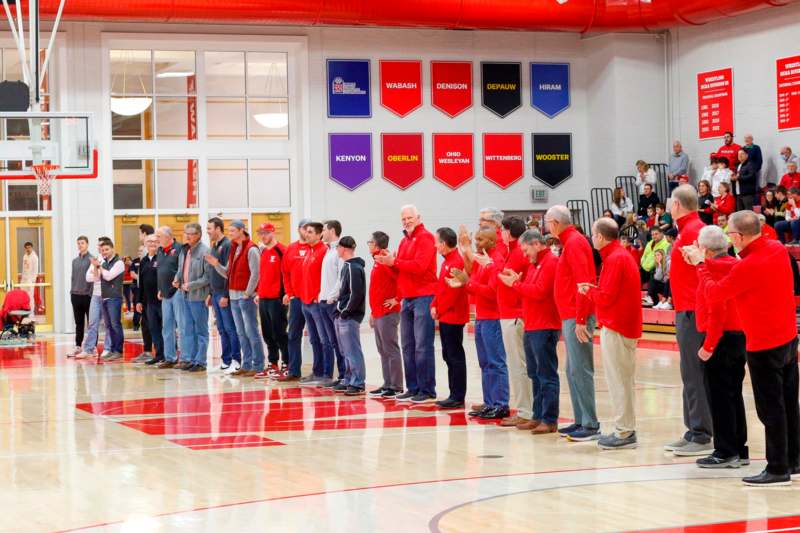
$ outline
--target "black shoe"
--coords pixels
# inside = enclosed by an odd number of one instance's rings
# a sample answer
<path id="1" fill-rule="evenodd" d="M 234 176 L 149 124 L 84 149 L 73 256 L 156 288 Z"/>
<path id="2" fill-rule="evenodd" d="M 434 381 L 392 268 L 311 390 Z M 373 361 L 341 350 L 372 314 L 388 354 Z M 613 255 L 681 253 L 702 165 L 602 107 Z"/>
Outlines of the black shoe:
<path id="1" fill-rule="evenodd" d="M 187 371 L 191 372 L 204 372 L 206 371 L 206 367 L 202 365 L 198 364 L 195 365 L 194 365 Z"/>
<path id="2" fill-rule="evenodd" d="M 348 386 L 344 384 L 340 383 L 332 387 L 333 392 L 338 394 L 342 394 L 348 391 Z"/>
<path id="3" fill-rule="evenodd" d="M 193 363 L 187 361 L 185 362 L 180 363 L 174 367 L 180 370 L 186 370 L 192 366 L 193 366 Z"/>
<path id="4" fill-rule="evenodd" d="M 478 410 L 469 411 L 467 416 L 474 417 L 481 417 L 482 414 L 493 409 L 488 406 L 483 405 L 485 406 L 482 409 Z"/>
<path id="5" fill-rule="evenodd" d="M 432 403 L 436 401 L 436 397 L 434 396 L 422 393 L 420 393 L 410 399 L 411 402 L 417 404 Z"/>
<path id="6" fill-rule="evenodd" d="M 740 468 L 741 464 L 739 456 L 721 457 L 713 453 L 712 455 L 702 458 L 696 460 L 697 466 L 701 468 L 715 469 L 728 468 Z"/>
<path id="7" fill-rule="evenodd" d="M 364 395 L 365 391 L 364 388 L 361 388 L 352 386 L 348 386 L 344 394 L 347 396 L 357 396 Z"/>
<path id="8" fill-rule="evenodd" d="M 759 475 L 742 478 L 742 480 L 745 485 L 759 487 L 782 486 L 787 486 L 791 484 L 791 478 L 789 474 L 784 474 L 778 475 L 769 473 L 765 468 Z"/>
<path id="9" fill-rule="evenodd" d="M 502 419 L 507 417 L 511 414 L 507 407 L 502 407 L 500 408 L 491 408 L 479 415 L 479 418 L 484 419 Z"/>
<path id="10" fill-rule="evenodd" d="M 153 358 L 148 360 L 143 364 L 148 365 L 154 365 L 160 363 L 165 360 L 162 358 L 155 357 Z"/>
<path id="11" fill-rule="evenodd" d="M 183 364 L 180 369 L 183 371 L 187 371 L 188 372 L 193 371 L 192 369 L 196 366 L 198 366 L 192 363 L 188 363 L 184 366 Z"/>
<path id="12" fill-rule="evenodd" d="M 380 398 L 385 399 L 395 399 L 398 395 L 402 393 L 402 391 L 396 391 L 392 389 L 385 389 L 383 393 L 380 396 Z"/>
<path id="13" fill-rule="evenodd" d="M 400 402 L 410 402 L 412 398 L 416 396 L 416 393 L 413 393 L 409 391 L 405 392 L 405 393 L 395 396 L 395 399 Z"/>
<path id="14" fill-rule="evenodd" d="M 387 390 L 382 387 L 379 388 L 373 390 L 368 393 L 369 398 L 370 397 L 379 397 L 383 395 L 383 393 Z"/>
<path id="15" fill-rule="evenodd" d="M 451 399 L 450 398 L 443 400 L 436 402 L 436 406 L 442 409 L 462 409 L 465 407 L 464 403 L 457 400 Z"/>

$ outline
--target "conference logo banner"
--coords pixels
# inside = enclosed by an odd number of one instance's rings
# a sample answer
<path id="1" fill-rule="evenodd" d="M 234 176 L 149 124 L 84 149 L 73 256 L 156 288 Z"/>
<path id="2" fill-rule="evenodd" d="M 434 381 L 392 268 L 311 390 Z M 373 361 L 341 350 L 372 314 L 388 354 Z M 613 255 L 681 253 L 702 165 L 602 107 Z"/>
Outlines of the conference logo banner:
<path id="1" fill-rule="evenodd" d="M 539 134 L 535 133 L 532 136 L 533 168 L 533 177 L 547 185 L 551 188 L 555 188 L 567 179 L 572 176 L 571 133 L 543 133 Z"/>
<path id="2" fill-rule="evenodd" d="M 733 68 L 697 73 L 697 92 L 699 127 L 699 139 L 708 139 L 722 137 L 725 131 L 734 131 L 733 75 Z"/>
<path id="3" fill-rule="evenodd" d="M 778 129 L 781 130 L 800 128 L 800 55 L 796 56 L 779 59 L 776 62 L 777 76 L 777 101 Z"/>
<path id="4" fill-rule="evenodd" d="M 330 178 L 341 185 L 350 190 L 354 190 L 372 178 L 372 138 L 371 133 L 329 133 L 329 164 Z"/>
<path id="5" fill-rule="evenodd" d="M 382 153 L 382 172 L 384 179 L 401 189 L 406 189 L 424 177 L 423 154 L 423 133 L 385 133 L 381 135 Z"/>
<path id="6" fill-rule="evenodd" d="M 370 76 L 370 60 L 349 60 L 327 59 L 327 74 L 328 118 L 366 118 L 371 117 Z"/>
<path id="7" fill-rule="evenodd" d="M 531 106 L 552 119 L 570 106 L 570 63 L 530 63 L 531 85 Z"/>
<path id="8" fill-rule="evenodd" d="M 379 64 L 380 78 L 380 99 L 381 105 L 399 116 L 404 117 L 422 105 L 422 62 L 407 60 L 380 60 Z"/>
<path id="9" fill-rule="evenodd" d="M 433 154 L 434 159 L 433 170 L 435 178 L 455 190 L 474 177 L 473 152 L 473 134 L 441 134 L 433 134 Z"/>
<path id="10" fill-rule="evenodd" d="M 521 106 L 521 64 L 512 62 L 481 62 L 481 77 L 482 105 L 500 117 L 503 118 Z"/>
<path id="11" fill-rule="evenodd" d="M 524 173 L 523 166 L 523 133 L 483 133 L 483 173 L 485 178 L 503 189 L 507 188 L 512 184 L 522 178 Z"/>
<path id="12" fill-rule="evenodd" d="M 433 106 L 452 118 L 458 115 L 472 106 L 472 96 L 473 92 L 472 81 L 472 62 L 465 62 L 431 61 L 431 101 Z"/>

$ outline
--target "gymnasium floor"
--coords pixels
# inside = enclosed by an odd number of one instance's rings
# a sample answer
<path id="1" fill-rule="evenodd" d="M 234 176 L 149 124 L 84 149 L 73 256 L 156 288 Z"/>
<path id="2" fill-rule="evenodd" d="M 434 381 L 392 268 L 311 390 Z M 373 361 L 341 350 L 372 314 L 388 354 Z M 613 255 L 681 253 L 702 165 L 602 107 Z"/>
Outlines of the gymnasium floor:
<path id="1" fill-rule="evenodd" d="M 745 489 L 738 478 L 763 469 L 764 431 L 756 419 L 749 382 L 744 389 L 750 424 L 752 466 L 740 470 L 712 471 L 696 469 L 692 459 L 678 459 L 663 452 L 662 445 L 682 434 L 681 397 L 678 357 L 672 336 L 651 336 L 639 344 L 637 400 L 640 447 L 635 450 L 599 452 L 594 443 L 569 443 L 553 435 L 540 436 L 470 420 L 464 414 L 362 398 L 344 398 L 313 389 L 236 380 L 217 372 L 201 375 L 122 364 L 99 365 L 65 359 L 72 337 L 52 334 L 25 348 L 0 348 L 0 531 L 242 532 L 249 531 L 378 531 L 382 532 L 459 531 L 800 531 L 800 483 L 785 488 Z M 469 400 L 480 400 L 479 373 L 472 336 L 468 336 Z M 380 370 L 372 334 L 365 331 L 361 338 L 367 353 L 368 385 L 376 385 Z M 598 410 L 604 425 L 609 414 L 609 398 L 596 347 Z M 570 421 L 569 396 L 562 370 L 562 417 Z M 440 396 L 446 393 L 446 369 L 438 354 L 437 369 Z M 126 359 L 137 355 L 139 345 L 126 345 Z"/>

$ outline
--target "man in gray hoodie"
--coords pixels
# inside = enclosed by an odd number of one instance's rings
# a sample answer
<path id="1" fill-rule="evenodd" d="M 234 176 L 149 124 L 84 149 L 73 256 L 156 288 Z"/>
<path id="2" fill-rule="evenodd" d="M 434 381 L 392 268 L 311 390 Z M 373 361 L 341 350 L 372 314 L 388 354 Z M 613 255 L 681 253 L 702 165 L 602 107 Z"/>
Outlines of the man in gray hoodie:
<path id="1" fill-rule="evenodd" d="M 206 370 L 209 339 L 207 298 L 210 293 L 211 268 L 204 258 L 210 254 L 210 249 L 201 241 L 203 228 L 197 223 L 185 224 L 184 231 L 186 245 L 179 254 L 178 267 L 173 283 L 184 295 L 184 318 L 181 336 L 184 340 L 181 344 L 183 362 L 180 367 L 183 371 L 201 372 Z"/>

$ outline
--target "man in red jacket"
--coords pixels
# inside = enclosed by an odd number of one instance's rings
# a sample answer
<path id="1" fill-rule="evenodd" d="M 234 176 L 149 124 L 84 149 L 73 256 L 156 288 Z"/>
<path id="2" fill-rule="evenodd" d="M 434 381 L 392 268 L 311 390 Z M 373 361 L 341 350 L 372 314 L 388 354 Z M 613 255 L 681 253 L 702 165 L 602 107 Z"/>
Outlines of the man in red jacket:
<path id="1" fill-rule="evenodd" d="M 369 392 L 369 396 L 392 399 L 403 392 L 403 362 L 398 340 L 398 328 L 400 321 L 400 306 L 397 297 L 397 271 L 381 264 L 376 261 L 371 271 L 369 287 L 369 300 L 371 312 L 370 325 L 374 330 L 377 349 L 381 359 L 383 385 L 379 388 Z M 385 232 L 375 231 L 368 243 L 370 252 L 373 257 L 388 254 L 389 237 Z"/>
<path id="2" fill-rule="evenodd" d="M 303 304 L 302 311 L 305 318 L 314 357 L 311 374 L 300 379 L 301 384 L 315 385 L 327 380 L 325 373 L 325 360 L 333 361 L 334 357 L 333 346 L 321 332 L 323 325 L 322 311 L 319 305 L 319 297 L 321 281 L 322 264 L 328 249 L 322 239 L 323 223 L 311 222 L 305 226 L 306 242 L 308 246 L 308 250 L 303 259 L 300 277 L 301 277 L 298 295 Z"/>
<path id="3" fill-rule="evenodd" d="M 602 257 L 603 265 L 598 284 L 586 283 L 579 284 L 579 292 L 587 296 L 595 305 L 598 323 L 601 327 L 600 340 L 604 369 L 610 393 L 615 426 L 614 431 L 601 437 L 598 442 L 598 448 L 608 450 L 636 448 L 637 444 L 635 425 L 635 392 L 634 385 L 636 344 L 642 333 L 641 288 L 638 276 L 638 266 L 630 255 L 618 242 L 619 230 L 616 222 L 609 218 L 600 218 L 593 224 L 591 241 Z"/>
<path id="4" fill-rule="evenodd" d="M 286 254 L 286 247 L 279 242 L 275 233 L 275 226 L 269 222 L 261 224 L 257 231 L 261 244 L 261 248 L 259 282 L 257 288 L 261 333 L 268 350 L 269 367 L 258 373 L 253 377 L 257 379 L 278 378 L 288 370 L 287 308 L 283 302 L 284 291 L 283 280 L 283 260 Z M 281 368 L 277 365 L 280 358 Z"/>
<path id="5" fill-rule="evenodd" d="M 438 228 L 437 233 L 437 250 L 444 259 L 441 267 L 435 296 L 431 305 L 431 317 L 439 322 L 440 339 L 443 358 L 448 368 L 448 381 L 450 393 L 447 399 L 436 402 L 437 407 L 448 409 L 460 409 L 464 407 L 467 382 L 466 357 L 463 345 L 464 326 L 469 320 L 469 304 L 467 292 L 463 287 L 452 287 L 446 282 L 452 275 L 453 270 L 464 270 L 464 261 L 459 252 L 457 234 L 450 228 Z"/>
<path id="6" fill-rule="evenodd" d="M 699 276 L 706 285 L 706 298 L 709 306 L 730 300 L 738 312 L 745 335 L 748 364 L 758 416 L 765 427 L 767 467 L 761 474 L 744 478 L 743 483 L 752 486 L 790 485 L 792 475 L 800 475 L 800 408 L 798 404 L 798 345 L 792 270 L 787 249 L 778 242 L 761 238 L 758 217 L 753 211 L 740 211 L 731 215 L 727 233 L 741 258 L 721 280 L 715 281 L 705 263 L 705 252 L 697 246 L 687 246 L 683 251 L 687 260 L 696 265 Z M 764 282 L 768 278 L 771 296 L 770 305 L 763 306 Z"/>
<path id="7" fill-rule="evenodd" d="M 738 153 L 741 149 L 741 146 L 733 142 L 733 132 L 727 131 L 724 134 L 724 143 L 717 151 L 717 157 L 724 157 L 728 160 L 730 169 L 735 169 L 739 164 Z"/>
<path id="8" fill-rule="evenodd" d="M 666 451 L 679 452 L 683 456 L 708 456 L 713 450 L 712 440 L 713 427 L 707 395 L 704 363 L 696 356 L 704 341 L 704 335 L 697 330 L 695 316 L 695 304 L 698 280 L 695 267 L 684 260 L 681 250 L 683 246 L 695 244 L 700 231 L 704 226 L 698 215 L 698 194 L 692 185 L 681 185 L 672 192 L 671 213 L 679 232 L 671 251 L 670 284 L 675 312 L 676 336 L 680 354 L 680 370 L 683 387 L 683 421 L 687 431 L 680 439 L 664 446 Z"/>
<path id="9" fill-rule="evenodd" d="M 545 221 L 551 234 L 559 239 L 562 249 L 557 268 L 555 284 L 555 296 L 562 322 L 562 331 L 567 351 L 567 375 L 575 422 L 559 431 L 562 436 L 571 436 L 573 440 L 596 440 L 600 438 L 599 425 L 596 415 L 593 354 L 593 336 L 595 321 L 590 300 L 577 292 L 578 283 L 596 283 L 596 274 L 591 246 L 585 237 L 578 232 L 572 223 L 569 209 L 562 205 L 550 207 L 545 216 Z"/>
<path id="10" fill-rule="evenodd" d="M 302 302 L 297 294 L 302 282 L 302 268 L 303 260 L 309 249 L 305 236 L 305 226 L 312 221 L 302 218 L 298 224 L 298 240 L 288 246 L 282 263 L 283 267 L 283 277 L 284 289 L 283 304 L 289 308 L 288 323 L 288 352 L 289 356 L 288 371 L 278 380 L 288 382 L 299 381 L 301 376 L 303 332 L 305 328 L 305 318 L 302 311 Z M 320 347 L 318 343 L 311 346 L 315 352 L 314 361 L 321 359 Z"/>
<path id="11" fill-rule="evenodd" d="M 401 241 L 396 255 L 382 255 L 375 258 L 376 262 L 395 269 L 398 273 L 398 295 L 402 299 L 401 320 L 401 340 L 407 389 L 406 393 L 397 397 L 398 401 L 418 403 L 434 402 L 436 400 L 434 347 L 435 325 L 430 313 L 431 304 L 436 287 L 436 253 L 434 236 L 423 226 L 417 208 L 411 204 L 401 208 L 401 218 L 404 236 Z"/>

